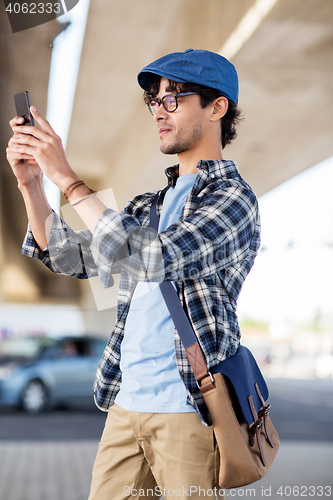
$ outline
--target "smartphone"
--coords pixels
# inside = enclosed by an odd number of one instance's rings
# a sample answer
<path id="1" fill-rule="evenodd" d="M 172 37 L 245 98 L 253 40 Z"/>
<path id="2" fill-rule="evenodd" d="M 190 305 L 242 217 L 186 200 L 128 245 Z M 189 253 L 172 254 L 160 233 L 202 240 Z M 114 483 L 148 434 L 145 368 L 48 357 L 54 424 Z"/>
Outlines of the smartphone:
<path id="1" fill-rule="evenodd" d="M 17 116 L 22 116 L 25 120 L 24 125 L 34 126 L 34 121 L 33 117 L 30 112 L 30 102 L 28 90 L 24 92 L 14 95 L 14 99 L 16 108 Z"/>

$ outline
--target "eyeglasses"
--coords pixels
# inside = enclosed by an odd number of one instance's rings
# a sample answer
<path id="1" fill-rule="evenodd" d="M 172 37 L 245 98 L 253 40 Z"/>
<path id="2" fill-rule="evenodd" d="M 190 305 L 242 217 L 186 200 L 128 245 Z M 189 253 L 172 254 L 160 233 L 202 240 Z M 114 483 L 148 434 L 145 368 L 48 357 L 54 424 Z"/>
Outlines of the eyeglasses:
<path id="1" fill-rule="evenodd" d="M 178 97 L 182 97 L 184 96 L 198 94 L 195 92 L 182 92 L 184 93 L 172 94 L 168 94 L 164 96 L 160 99 L 161 98 L 156 98 L 147 103 L 147 106 L 151 114 L 154 116 L 156 112 L 160 105 L 163 105 L 164 110 L 170 113 L 175 112 L 178 107 Z"/>

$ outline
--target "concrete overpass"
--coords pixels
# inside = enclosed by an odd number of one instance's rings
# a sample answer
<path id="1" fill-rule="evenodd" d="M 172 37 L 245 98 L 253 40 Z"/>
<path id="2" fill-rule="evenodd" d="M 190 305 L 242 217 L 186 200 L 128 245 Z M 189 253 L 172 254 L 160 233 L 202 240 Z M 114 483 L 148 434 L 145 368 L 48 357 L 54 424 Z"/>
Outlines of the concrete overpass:
<path id="1" fill-rule="evenodd" d="M 141 101 L 141 91 L 136 82 L 136 75 L 143 66 L 166 53 L 191 48 L 202 48 L 219 52 L 259 0 L 171 0 L 167 3 L 149 0 L 91 0 L 67 147 L 68 158 L 74 169 L 95 190 L 113 188 L 119 208 L 137 193 L 165 185 L 164 168 L 176 160 L 160 154 L 155 126 Z M 333 97 L 332 92 L 333 70 L 333 2 L 329 0 L 277 0 L 249 38 L 242 41 L 240 48 L 232 59 L 240 76 L 240 104 L 245 118 L 240 127 L 237 141 L 225 149 L 225 158 L 236 159 L 242 174 L 260 196 L 281 183 L 333 154 Z M 35 104 L 45 113 L 52 42 L 60 28 L 56 21 L 13 34 L 1 2 L 0 9 L 0 76 L 2 111 L 0 127 L 1 165 L 0 293 L 3 301 L 82 303 L 87 287 L 70 278 L 54 276 L 37 263 L 20 255 L 20 245 L 25 232 L 26 220 L 23 205 L 4 153 L 10 133 L 7 122 L 14 113 L 12 95 L 28 88 L 36 97 Z"/>

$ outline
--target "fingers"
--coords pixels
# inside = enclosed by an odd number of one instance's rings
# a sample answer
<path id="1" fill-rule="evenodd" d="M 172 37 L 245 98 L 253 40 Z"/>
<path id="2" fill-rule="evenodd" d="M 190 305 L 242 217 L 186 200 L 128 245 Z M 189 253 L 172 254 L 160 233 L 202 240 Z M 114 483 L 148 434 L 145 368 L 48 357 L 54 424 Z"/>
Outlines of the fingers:
<path id="1" fill-rule="evenodd" d="M 34 156 L 28 152 L 26 147 L 24 146 L 19 146 L 17 147 L 13 147 L 7 148 L 7 157 L 9 157 L 17 159 L 26 159 L 26 156 L 33 160 Z"/>
<path id="2" fill-rule="evenodd" d="M 34 147 L 38 147 L 36 146 L 40 145 L 40 140 L 35 137 L 36 136 L 22 134 L 20 133 L 15 133 L 13 137 L 11 138 L 10 139 L 8 144 L 11 145 L 28 145 Z"/>
<path id="3" fill-rule="evenodd" d="M 54 157 L 54 162 L 57 162 L 59 155 L 59 147 L 63 147 L 59 137 L 53 137 L 43 132 L 39 131 L 39 135 L 40 139 L 34 135 L 15 132 L 14 136 L 10 139 L 8 145 L 16 152 L 29 155 L 37 160 L 37 158 L 41 159 L 45 159 Z M 16 127 L 20 129 L 22 127 Z M 33 127 L 27 127 L 31 129 Z"/>
<path id="4" fill-rule="evenodd" d="M 56 136 L 55 132 L 54 131 L 48 121 L 44 118 L 41 115 L 38 111 L 34 106 L 30 106 L 30 111 L 32 115 L 37 122 L 41 127 L 43 131 L 52 136 Z"/>
<path id="5" fill-rule="evenodd" d="M 9 140 L 9 145 L 15 158 L 30 160 L 31 164 L 37 165 L 45 174 L 48 178 L 56 184 L 61 183 L 63 178 L 68 178 L 72 173 L 72 171 L 66 157 L 60 137 L 56 135 L 49 123 L 40 114 L 34 107 L 31 107 L 31 112 L 36 122 L 43 129 L 41 130 L 34 126 L 18 125 L 19 120 L 14 118 L 11 122 L 14 133 L 13 137 Z"/>
<path id="6" fill-rule="evenodd" d="M 28 159 L 35 161 L 34 156 L 28 153 L 25 148 L 24 146 L 19 146 L 12 144 L 9 143 L 8 147 L 6 149 L 6 155 L 8 160 L 13 159 L 17 160 Z"/>
<path id="7" fill-rule="evenodd" d="M 13 161 L 18 162 L 22 160 L 28 160 L 29 164 L 31 161 L 33 164 L 37 164 L 35 159 L 30 155 L 24 153 L 20 153 L 14 152 L 13 153 L 9 153 L 7 154 L 7 158 L 10 164 Z"/>
<path id="8" fill-rule="evenodd" d="M 42 117 L 35 107 L 31 106 L 30 109 L 32 115 L 35 120 L 40 126 L 42 130 L 41 130 L 34 126 L 23 125 L 24 121 L 23 117 L 17 117 L 13 118 L 10 122 L 10 126 L 12 127 L 14 134 L 20 133 L 33 136 L 40 140 L 46 141 L 47 136 L 55 137 L 56 138 L 58 137 L 52 128 L 47 120 Z"/>
<path id="9" fill-rule="evenodd" d="M 49 136 L 50 138 L 50 135 L 38 129 L 37 127 L 33 126 L 19 125 L 21 126 L 14 126 L 13 128 L 14 136 L 18 134 L 24 134 L 25 137 L 29 136 L 33 136 L 37 139 L 46 141 Z"/>
<path id="10" fill-rule="evenodd" d="M 15 135 L 9 140 L 6 152 L 8 161 L 11 163 L 11 159 L 16 161 L 29 159 L 35 161 L 34 155 L 36 148 L 32 145 L 27 144 L 27 141 L 38 143 L 41 143 L 37 139 L 24 135 L 16 137 Z"/>
<path id="11" fill-rule="evenodd" d="M 22 125 L 24 123 L 24 119 L 23 117 L 15 116 L 9 123 L 11 128 L 13 129 L 13 127 L 20 125 Z"/>
<path id="12" fill-rule="evenodd" d="M 24 160 L 30 165 L 37 165 L 35 159 L 29 155 L 15 152 L 16 151 L 8 150 L 7 148 L 6 155 L 7 159 L 10 165 L 14 170 L 21 165 L 22 165 Z"/>
<path id="13" fill-rule="evenodd" d="M 36 163 L 35 154 L 36 149 L 30 146 L 24 145 L 11 145 L 8 149 L 7 156 L 8 160 L 11 159 L 19 160 L 28 159 L 32 160 Z"/>

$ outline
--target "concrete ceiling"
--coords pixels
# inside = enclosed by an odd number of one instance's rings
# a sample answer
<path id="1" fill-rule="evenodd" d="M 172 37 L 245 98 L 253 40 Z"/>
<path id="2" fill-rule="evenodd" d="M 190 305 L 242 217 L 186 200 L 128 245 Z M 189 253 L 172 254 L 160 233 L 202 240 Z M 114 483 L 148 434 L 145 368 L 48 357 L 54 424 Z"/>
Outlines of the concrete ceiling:
<path id="1" fill-rule="evenodd" d="M 218 52 L 256 0 L 171 0 L 167 3 L 149 0 L 91 0 L 66 153 L 74 170 L 95 189 L 112 188 L 120 209 L 134 194 L 165 186 L 164 167 L 176 162 L 176 158 L 162 155 L 159 150 L 156 126 L 142 103 L 142 93 L 136 82 L 137 72 L 149 62 L 171 51 L 202 48 Z M 240 171 L 260 196 L 294 175 L 333 155 L 333 92 L 333 2 L 329 0 L 277 0 L 275 5 L 254 33 L 233 59 L 240 77 L 240 106 L 245 117 L 235 143 L 225 149 L 225 157 L 238 161 Z M 0 7 L 0 91 L 2 102 L 2 118 L 0 122 L 1 166 L 1 200 L 0 292 L 5 300 L 15 299 L 15 290 L 19 290 L 15 300 L 37 300 L 54 298 L 66 290 L 69 296 L 78 296 L 73 280 L 64 278 L 66 283 L 44 271 L 39 264 L 20 256 L 20 244 L 25 231 L 26 218 L 16 183 L 5 160 L 4 152 L 10 133 L 8 121 L 13 114 L 12 94 L 28 88 L 34 96 L 34 101 L 41 110 L 45 110 L 52 41 L 59 31 L 56 21 L 18 33 L 12 34 L 2 1 Z M 13 285 L 16 279 L 21 283 L 19 287 Z"/>
<path id="2" fill-rule="evenodd" d="M 111 187 L 114 191 L 119 207 L 123 206 L 131 196 L 165 184 L 164 168 L 172 162 L 176 162 L 176 158 L 164 157 L 159 151 L 156 127 L 142 102 L 142 92 L 136 81 L 136 75 L 145 65 L 168 52 L 184 50 L 188 48 L 206 48 L 217 52 L 245 14 L 253 4 L 254 0 L 207 0 L 171 0 L 166 4 L 144 0 L 139 2 L 110 0 L 93 0 L 90 7 L 82 54 L 76 94 L 67 146 L 68 157 L 75 170 L 98 189 Z"/>
<path id="3" fill-rule="evenodd" d="M 254 1 L 228 0 L 171 0 L 163 8 L 159 2 L 125 0 L 121 2 L 109 0 L 107 4 L 102 0 L 93 0 L 90 8 L 67 149 L 70 162 L 77 171 L 99 189 L 112 187 L 121 208 L 133 194 L 165 185 L 164 168 L 177 159 L 163 156 L 159 151 L 156 127 L 142 104 L 141 91 L 136 82 L 136 75 L 143 66 L 168 52 L 196 48 L 219 51 Z M 333 69 L 333 3 L 329 0 L 278 0 L 258 29 L 233 59 L 240 76 L 240 104 L 245 118 L 240 127 L 238 139 L 225 150 L 225 157 L 235 159 L 238 163 L 241 172 L 260 196 L 287 179 L 333 154 L 333 99 L 332 95 Z"/>
<path id="4" fill-rule="evenodd" d="M 22 198 L 17 188 L 17 183 L 6 160 L 5 151 L 11 132 L 9 125 L 9 121 L 15 114 L 13 95 L 28 89 L 38 108 L 45 114 L 46 108 L 48 83 L 53 40 L 60 33 L 60 24 L 55 20 L 34 28 L 13 34 L 5 10 L 4 3 L 0 1 L 0 90 L 1 108 L 0 131 L 0 301 L 37 301 L 43 298 L 51 297 L 56 300 L 64 300 L 64 292 L 70 298 L 78 296 L 79 290 L 78 284 L 69 278 L 62 277 L 58 280 L 43 266 L 39 262 L 23 257 L 20 252 L 21 244 L 28 225 Z"/>
<path id="5" fill-rule="evenodd" d="M 238 69 L 241 85 L 241 105 L 245 114 L 245 120 L 239 130 L 239 137 L 226 154 L 239 160 L 240 170 L 260 195 L 268 191 L 293 176 L 333 155 L 333 2 L 329 0 L 280 0 L 256 32 L 235 57 L 233 61 Z"/>

